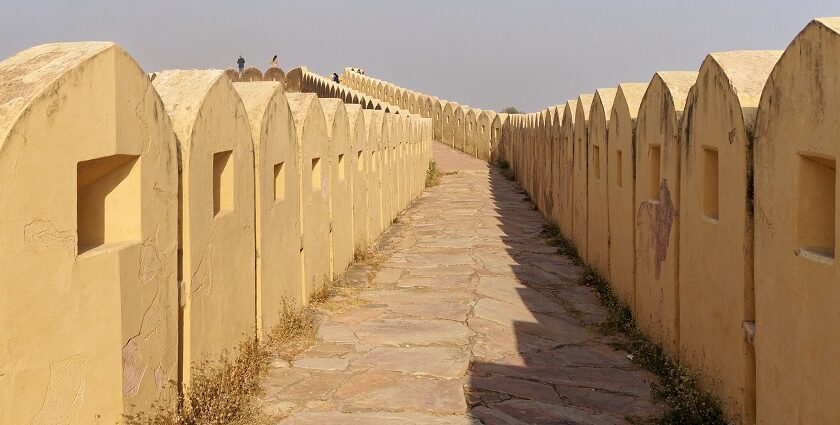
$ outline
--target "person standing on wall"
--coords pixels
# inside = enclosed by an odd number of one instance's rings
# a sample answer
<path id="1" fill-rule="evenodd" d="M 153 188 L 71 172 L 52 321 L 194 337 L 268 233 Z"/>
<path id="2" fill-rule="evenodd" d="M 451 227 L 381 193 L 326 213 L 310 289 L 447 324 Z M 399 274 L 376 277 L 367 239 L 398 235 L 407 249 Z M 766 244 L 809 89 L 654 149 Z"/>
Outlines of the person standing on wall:
<path id="1" fill-rule="evenodd" d="M 237 61 L 238 67 L 240 74 L 244 69 L 245 61 L 243 57 L 240 55 Z"/>
<path id="2" fill-rule="evenodd" d="M 334 82 L 338 84 L 339 82 L 340 84 L 339 77 L 337 74 L 338 73 L 333 73 L 332 80 Z"/>
<path id="3" fill-rule="evenodd" d="M 271 68 L 277 68 L 278 66 L 277 59 L 277 55 L 274 55 L 270 63 Z"/>

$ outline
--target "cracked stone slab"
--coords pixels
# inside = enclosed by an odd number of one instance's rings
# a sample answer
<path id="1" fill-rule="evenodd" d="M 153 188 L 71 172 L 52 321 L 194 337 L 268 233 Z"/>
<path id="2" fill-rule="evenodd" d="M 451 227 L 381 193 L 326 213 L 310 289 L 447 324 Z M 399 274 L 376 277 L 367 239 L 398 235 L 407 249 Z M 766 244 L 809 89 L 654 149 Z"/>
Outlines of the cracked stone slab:
<path id="1" fill-rule="evenodd" d="M 453 379 L 463 377 L 469 368 L 469 354 L 462 349 L 449 347 L 411 347 L 407 348 L 395 347 L 377 347 L 354 362 L 354 366 L 363 366 L 413 374 L 433 376 L 446 379 Z"/>
<path id="2" fill-rule="evenodd" d="M 622 351 L 613 348 L 621 335 L 602 336 L 596 325 L 607 316 L 594 289 L 576 284 L 582 271 L 539 236 L 545 222 L 517 185 L 494 171 L 484 175 L 466 174 L 444 176 L 442 185 L 427 189 L 382 236 L 379 251 L 387 258 L 378 266 L 352 266 L 347 275 L 362 288 L 357 297 L 363 302 L 336 313 L 323 312 L 317 342 L 297 359 L 270 370 L 264 384 L 265 411 L 287 415 L 282 424 L 503 424 L 507 425 L 572 423 L 603 424 L 627 423 L 626 417 L 653 418 L 663 410 L 653 398 L 650 385 L 657 377 L 634 366 Z M 373 285 L 364 289 L 368 275 L 373 275 Z"/>
<path id="3" fill-rule="evenodd" d="M 292 364 L 295 367 L 307 369 L 330 370 L 343 370 L 347 369 L 349 362 L 347 359 L 339 358 L 328 358 L 305 358 L 297 360 Z"/>
<path id="4" fill-rule="evenodd" d="M 403 373 L 373 369 L 353 376 L 341 385 L 333 396 L 333 400 L 342 405 L 345 409 L 380 409 L 388 411 L 407 411 L 440 415 L 450 415 L 466 413 L 467 406 L 463 396 L 462 384 L 458 381 L 423 378 Z"/>
<path id="5" fill-rule="evenodd" d="M 441 344 L 447 343 L 452 344 L 465 344 L 472 333 L 467 326 L 461 323 L 446 320 L 432 319 L 376 319 L 353 325 L 353 330 L 361 342 L 376 345 L 400 345 L 405 344 L 418 345 Z"/>

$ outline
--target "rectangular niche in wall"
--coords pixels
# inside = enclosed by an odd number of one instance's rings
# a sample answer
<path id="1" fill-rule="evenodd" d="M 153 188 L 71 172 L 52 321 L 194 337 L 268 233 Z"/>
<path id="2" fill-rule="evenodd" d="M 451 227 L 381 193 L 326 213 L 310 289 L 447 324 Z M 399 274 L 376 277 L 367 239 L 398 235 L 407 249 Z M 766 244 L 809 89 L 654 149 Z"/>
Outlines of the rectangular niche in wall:
<path id="1" fill-rule="evenodd" d="M 139 157 L 134 155 L 113 155 L 77 163 L 77 211 L 78 253 L 81 254 L 103 245 L 112 243 L 141 240 L 141 223 L 140 219 L 141 191 L 140 168 L 137 164 Z"/>
<path id="2" fill-rule="evenodd" d="M 363 151 L 358 151 L 357 156 L 357 171 L 359 172 L 363 172 L 364 170 L 364 158 Z"/>
<path id="3" fill-rule="evenodd" d="M 274 165 L 274 201 L 283 201 L 285 198 L 285 170 L 284 161 Z"/>
<path id="4" fill-rule="evenodd" d="M 649 198 L 652 200 L 659 200 L 659 188 L 661 177 L 661 150 L 659 145 L 650 145 L 649 150 L 650 169 L 649 192 Z"/>
<path id="5" fill-rule="evenodd" d="M 616 153 L 615 163 L 616 165 L 616 181 L 618 189 L 623 187 L 623 155 L 622 150 L 617 150 Z"/>
<path id="6" fill-rule="evenodd" d="M 233 209 L 234 205 L 234 187 L 233 164 L 231 160 L 232 155 L 232 151 L 222 151 L 214 154 L 213 161 L 213 188 L 214 210 L 214 215 L 218 215 L 220 212 Z"/>
<path id="7" fill-rule="evenodd" d="M 339 181 L 344 181 L 345 179 L 345 167 L 344 154 L 339 154 L 338 157 L 338 175 Z"/>
<path id="8" fill-rule="evenodd" d="M 719 195 L 718 150 L 711 148 L 704 148 L 703 153 L 704 157 L 703 162 L 703 197 L 702 201 L 703 209 L 703 214 L 708 218 L 717 221 L 719 218 Z"/>
<path id="9" fill-rule="evenodd" d="M 597 145 L 593 145 L 593 160 L 594 176 L 596 181 L 600 181 L 601 172 L 600 161 L 600 147 Z"/>
<path id="10" fill-rule="evenodd" d="M 806 155 L 800 155 L 799 160 L 798 215 L 798 242 L 800 247 L 809 253 L 833 260 L 835 253 L 836 165 L 835 160 L 822 157 Z"/>
<path id="11" fill-rule="evenodd" d="M 312 158 L 311 163 L 311 182 L 312 190 L 317 191 L 321 189 L 321 181 L 322 177 L 321 170 L 320 158 Z"/>

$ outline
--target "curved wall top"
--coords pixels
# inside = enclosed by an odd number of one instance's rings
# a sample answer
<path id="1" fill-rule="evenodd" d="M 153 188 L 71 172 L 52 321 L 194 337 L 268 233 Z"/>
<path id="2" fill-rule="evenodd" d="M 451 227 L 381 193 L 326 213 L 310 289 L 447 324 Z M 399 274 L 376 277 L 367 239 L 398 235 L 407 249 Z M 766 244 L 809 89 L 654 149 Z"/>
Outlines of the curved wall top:
<path id="1" fill-rule="evenodd" d="M 177 241 L 178 178 L 175 136 L 165 108 L 146 74 L 123 49 L 112 43 L 53 43 L 30 48 L 0 62 L 0 197 L 0 232 L 3 252 L 0 261 L 4 276 L 0 301 L 0 346 L 15 348 L 0 350 L 0 364 L 4 364 L 0 402 L 6 408 L 0 409 L 1 423 L 50 423 L 57 418 L 77 418 L 84 422 L 116 423 L 135 406 L 145 410 L 168 391 L 167 381 L 176 379 L 178 346 Z M 24 192 L 38 192 L 37 196 L 22 196 Z"/>

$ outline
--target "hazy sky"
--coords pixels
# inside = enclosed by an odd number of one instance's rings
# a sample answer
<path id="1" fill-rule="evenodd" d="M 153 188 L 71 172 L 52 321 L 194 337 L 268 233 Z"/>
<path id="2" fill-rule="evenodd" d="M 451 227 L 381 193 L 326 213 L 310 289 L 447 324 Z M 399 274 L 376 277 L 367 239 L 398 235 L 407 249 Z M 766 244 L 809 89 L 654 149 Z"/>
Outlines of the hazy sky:
<path id="1" fill-rule="evenodd" d="M 100 0 L 8 0 L 0 9 L 0 57 L 4 58 L 30 46 L 57 41 L 106 40 L 118 42 L 134 56 L 146 71 L 176 68 L 231 68 L 240 53 L 250 65 L 265 68 L 274 54 L 279 55 L 280 66 L 286 70 L 302 64 L 323 75 L 352 65 L 364 68 L 368 74 L 411 89 L 477 107 L 497 110 L 510 105 L 529 111 L 538 110 L 600 87 L 613 87 L 622 82 L 646 82 L 658 70 L 696 70 L 707 52 L 746 49 L 783 49 L 813 17 L 840 16 L 840 0 L 799 1 L 709 0 L 693 2 L 667 1 L 580 1 L 498 0 L 421 1 L 367 0 L 345 1 L 310 0 L 301 2 L 218 0 Z"/>

